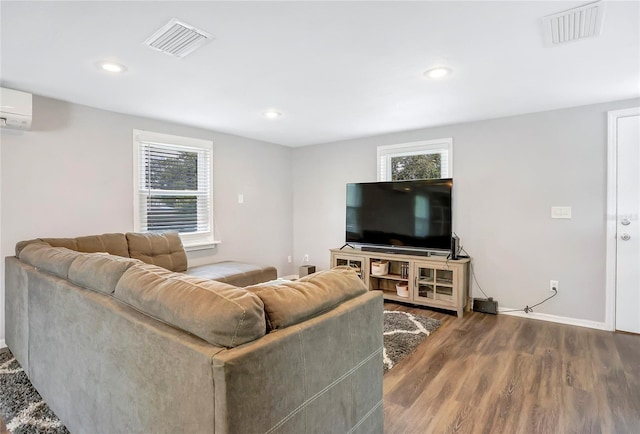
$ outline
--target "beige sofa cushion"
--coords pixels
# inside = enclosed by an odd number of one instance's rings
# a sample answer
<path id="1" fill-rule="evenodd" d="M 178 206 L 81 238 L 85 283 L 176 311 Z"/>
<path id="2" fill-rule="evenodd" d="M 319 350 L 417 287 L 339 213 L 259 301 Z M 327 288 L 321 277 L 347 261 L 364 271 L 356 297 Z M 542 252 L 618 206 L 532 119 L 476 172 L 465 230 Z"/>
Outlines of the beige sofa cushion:
<path id="1" fill-rule="evenodd" d="M 172 271 L 183 272 L 187 270 L 187 257 L 180 238 L 178 232 L 172 231 L 161 233 L 127 233 L 126 238 L 128 242 L 129 256 L 132 258 L 138 259 L 148 264 L 152 264 Z"/>
<path id="2" fill-rule="evenodd" d="M 28 245 L 34 243 L 45 243 L 53 247 L 63 247 L 74 251 L 91 253 L 98 252 L 102 252 L 124 257 L 129 257 L 127 240 L 124 234 L 120 233 L 109 233 L 107 234 L 86 236 L 75 238 L 44 238 L 21 241 L 16 244 L 16 256 L 19 257 L 23 248 Z"/>
<path id="3" fill-rule="evenodd" d="M 95 252 L 102 252 L 124 257 L 129 257 L 129 251 L 125 235 L 121 233 L 106 233 L 108 234 L 85 236 L 74 238 L 41 238 L 40 240 L 45 242 L 54 247 L 63 247 L 80 252 L 94 253 Z"/>
<path id="4" fill-rule="evenodd" d="M 299 323 L 328 311 L 345 301 L 367 292 L 367 288 L 351 267 L 338 267 L 333 269 L 312 274 L 296 281 L 290 282 L 268 282 L 244 288 L 258 295 L 264 304 L 269 330 L 275 330 Z"/>
<path id="5" fill-rule="evenodd" d="M 149 315 L 193 334 L 210 343 L 227 347 L 234 347 L 258 339 L 266 333 L 266 326 L 263 303 L 258 296 L 243 289 L 219 282 L 202 279 L 168 271 L 156 266 L 144 264 L 131 266 L 123 275 L 116 287 L 114 297 Z"/>
<path id="6" fill-rule="evenodd" d="M 143 264 L 139 260 L 106 254 L 94 253 L 87 253 L 76 258 L 71 264 L 68 271 L 69 280 L 75 284 L 93 290 L 109 294 L 113 293 L 118 282 L 126 270 L 132 266 L 138 264 Z"/>
<path id="7" fill-rule="evenodd" d="M 68 279 L 68 272 L 72 262 L 84 254 L 62 247 L 51 247 L 50 245 L 40 242 L 34 242 L 24 247 L 20 253 L 20 259 L 24 262 L 44 271 L 65 279 Z"/>
<path id="8" fill-rule="evenodd" d="M 45 244 L 47 244 L 42 241 L 38 239 L 33 239 L 29 240 L 26 240 L 16 243 L 15 250 L 15 255 L 18 259 L 19 258 L 21 257 L 21 253 L 22 251 L 27 245 L 35 243 Z"/>

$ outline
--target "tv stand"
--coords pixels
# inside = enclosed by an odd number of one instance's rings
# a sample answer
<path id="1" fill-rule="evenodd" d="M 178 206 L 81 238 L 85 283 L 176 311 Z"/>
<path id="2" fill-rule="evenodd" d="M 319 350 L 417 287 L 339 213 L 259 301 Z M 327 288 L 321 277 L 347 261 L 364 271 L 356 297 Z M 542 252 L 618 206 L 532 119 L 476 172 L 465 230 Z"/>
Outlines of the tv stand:
<path id="1" fill-rule="evenodd" d="M 396 252 L 390 253 L 385 249 L 373 251 L 366 249 L 342 248 L 344 249 L 331 249 L 331 267 L 348 265 L 356 271 L 369 290 L 377 290 L 382 292 L 385 300 L 390 300 L 454 311 L 462 318 L 465 308 L 469 312 L 471 305 L 468 294 L 469 290 L 469 258 L 462 258 L 455 260 L 448 259 L 444 256 L 423 256 L 413 250 L 410 254 Z M 384 262 L 388 262 L 388 272 L 382 275 L 372 273 L 372 263 Z M 400 296 L 396 288 L 399 283 L 404 283 L 408 289 L 408 296 Z"/>

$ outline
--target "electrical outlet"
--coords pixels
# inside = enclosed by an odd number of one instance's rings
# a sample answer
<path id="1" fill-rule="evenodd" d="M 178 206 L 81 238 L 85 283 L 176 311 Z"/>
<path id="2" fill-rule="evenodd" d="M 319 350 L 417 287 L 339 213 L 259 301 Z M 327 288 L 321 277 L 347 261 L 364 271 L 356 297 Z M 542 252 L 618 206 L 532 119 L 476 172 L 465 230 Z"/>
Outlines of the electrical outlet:
<path id="1" fill-rule="evenodd" d="M 288 263 L 292 263 L 292 257 L 290 254 L 287 258 Z"/>
<path id="2" fill-rule="evenodd" d="M 305 254 L 303 257 L 303 262 L 307 263 L 308 261 L 309 263 L 309 254 Z"/>
<path id="3" fill-rule="evenodd" d="M 557 292 L 558 290 L 559 285 L 559 281 L 555 280 L 550 280 L 550 285 L 549 290 L 552 292 Z"/>

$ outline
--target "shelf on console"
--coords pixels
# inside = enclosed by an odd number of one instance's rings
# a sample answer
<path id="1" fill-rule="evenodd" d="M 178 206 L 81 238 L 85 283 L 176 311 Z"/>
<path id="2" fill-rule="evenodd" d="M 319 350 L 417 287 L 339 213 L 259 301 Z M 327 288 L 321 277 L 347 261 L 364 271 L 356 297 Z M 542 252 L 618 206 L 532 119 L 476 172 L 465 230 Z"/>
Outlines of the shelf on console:
<path id="1" fill-rule="evenodd" d="M 374 278 L 385 279 L 403 281 L 408 281 L 408 278 L 402 278 L 401 275 L 396 274 L 392 274 L 378 275 L 371 274 L 369 278 Z"/>

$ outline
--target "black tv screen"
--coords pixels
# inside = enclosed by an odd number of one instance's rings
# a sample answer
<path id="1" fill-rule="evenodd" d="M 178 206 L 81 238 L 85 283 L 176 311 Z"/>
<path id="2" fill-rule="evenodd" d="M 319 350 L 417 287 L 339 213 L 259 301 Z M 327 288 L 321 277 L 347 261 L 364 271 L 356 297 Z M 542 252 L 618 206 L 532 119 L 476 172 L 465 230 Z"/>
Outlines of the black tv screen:
<path id="1" fill-rule="evenodd" d="M 346 243 L 425 249 L 450 250 L 452 230 L 452 179 L 438 179 L 389 182 L 355 183 L 347 184 L 346 203 Z"/>

